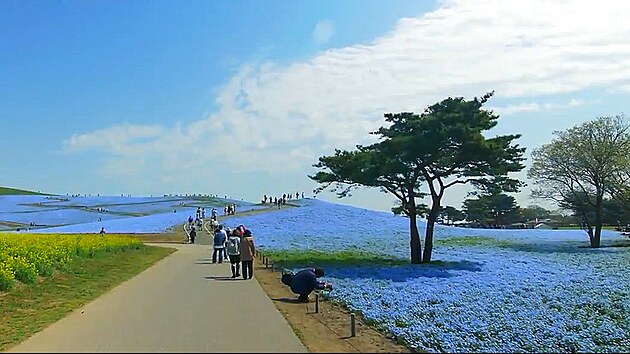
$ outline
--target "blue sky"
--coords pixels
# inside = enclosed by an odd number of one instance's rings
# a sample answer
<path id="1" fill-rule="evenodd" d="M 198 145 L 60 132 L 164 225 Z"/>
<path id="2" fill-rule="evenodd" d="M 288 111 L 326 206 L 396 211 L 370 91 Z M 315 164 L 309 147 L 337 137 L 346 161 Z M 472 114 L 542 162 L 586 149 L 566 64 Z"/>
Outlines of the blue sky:
<path id="1" fill-rule="evenodd" d="M 307 177 L 319 155 L 331 153 L 335 147 L 349 148 L 368 139 L 367 133 L 382 124 L 385 111 L 421 110 L 446 96 L 475 96 L 496 89 L 496 96 L 487 104 L 502 116 L 494 134 L 522 133 L 520 144 L 531 149 L 551 140 L 553 130 L 561 130 L 599 116 L 624 113 L 630 90 L 630 26 L 622 15 L 630 10 L 622 1 L 595 5 L 589 2 L 446 1 L 433 2 L 391 1 L 262 1 L 124 1 L 0 1 L 0 163 L 0 185 L 60 193 L 128 194 L 217 193 L 254 201 L 265 194 L 313 190 L 315 186 Z M 375 191 L 361 192 L 343 202 L 385 211 L 391 207 L 393 199 Z M 459 207 L 467 190 L 453 190 L 445 201 Z M 517 197 L 523 203 L 528 203 L 526 190 Z M 335 200 L 329 193 L 320 198 Z"/>

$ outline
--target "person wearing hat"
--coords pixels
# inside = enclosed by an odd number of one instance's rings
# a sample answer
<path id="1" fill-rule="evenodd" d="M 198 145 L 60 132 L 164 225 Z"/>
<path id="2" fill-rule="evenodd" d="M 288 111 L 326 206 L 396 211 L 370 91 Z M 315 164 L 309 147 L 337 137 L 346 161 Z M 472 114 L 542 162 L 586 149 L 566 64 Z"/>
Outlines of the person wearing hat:
<path id="1" fill-rule="evenodd" d="M 332 290 L 332 284 L 330 283 L 317 280 L 317 278 L 323 277 L 325 273 L 323 268 L 308 268 L 299 271 L 292 276 L 283 276 L 282 281 L 284 284 L 289 285 L 292 292 L 299 295 L 298 300 L 300 302 L 308 302 L 310 293 L 315 290 Z"/>
<path id="2" fill-rule="evenodd" d="M 245 230 L 241 239 L 240 246 L 240 252 L 242 267 L 242 274 L 244 280 L 253 278 L 253 261 L 255 254 L 255 247 L 253 237 L 250 229 Z"/>

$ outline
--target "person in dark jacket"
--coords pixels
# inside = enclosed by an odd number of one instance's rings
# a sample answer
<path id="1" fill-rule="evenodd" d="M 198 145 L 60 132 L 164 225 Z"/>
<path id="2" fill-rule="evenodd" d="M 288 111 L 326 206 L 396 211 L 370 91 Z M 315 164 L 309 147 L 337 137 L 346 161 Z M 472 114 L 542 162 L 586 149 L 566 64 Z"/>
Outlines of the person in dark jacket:
<path id="1" fill-rule="evenodd" d="M 332 290 L 332 284 L 320 281 L 317 278 L 324 276 L 324 270 L 321 268 L 308 268 L 299 271 L 293 275 L 283 276 L 281 281 L 285 284 L 290 286 L 292 293 L 299 294 L 298 301 L 303 302 L 309 302 L 308 297 L 313 290 Z"/>
<path id="2" fill-rule="evenodd" d="M 218 257 L 218 263 L 222 263 L 223 259 L 223 254 L 227 237 L 227 235 L 221 224 L 215 232 L 213 242 L 213 246 L 212 263 L 217 263 L 217 255 Z"/>
<path id="3" fill-rule="evenodd" d="M 195 243 L 196 235 L 196 230 L 194 226 L 191 228 L 190 235 L 190 241 L 193 245 Z"/>

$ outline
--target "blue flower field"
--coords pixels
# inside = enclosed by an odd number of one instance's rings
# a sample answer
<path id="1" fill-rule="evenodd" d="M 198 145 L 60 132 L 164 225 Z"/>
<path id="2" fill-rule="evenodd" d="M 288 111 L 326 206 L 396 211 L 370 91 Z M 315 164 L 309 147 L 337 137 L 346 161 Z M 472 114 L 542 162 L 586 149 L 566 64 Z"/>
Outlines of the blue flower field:
<path id="1" fill-rule="evenodd" d="M 0 196 L 0 231 L 28 230 L 34 233 L 98 233 L 103 226 L 108 233 L 161 233 L 185 222 L 189 215 L 194 218 L 197 207 L 204 207 L 208 218 L 212 207 L 216 207 L 222 216 L 224 204 L 235 203 L 238 211 L 254 210 L 263 207 L 252 203 L 228 199 L 185 197 L 135 197 L 113 196 L 83 197 L 12 195 Z"/>
<path id="2" fill-rule="evenodd" d="M 409 257 L 409 220 L 401 216 L 311 199 L 290 202 L 296 206 L 264 213 L 223 217 L 223 205 L 228 202 L 236 202 L 238 211 L 253 210 L 266 207 L 250 203 L 222 200 L 204 201 L 183 197 L 78 197 L 0 196 L 0 229 L 11 230 L 34 221 L 36 226 L 28 232 L 81 233 L 98 232 L 102 226 L 110 233 L 159 233 L 184 223 L 190 214 L 194 217 L 197 206 L 204 206 L 208 214 L 215 204 L 223 223 L 231 228 L 243 223 L 253 232 L 257 249 L 279 251 L 312 250 L 325 252 L 354 251 L 375 254 L 400 261 L 398 265 L 365 264 L 348 266 L 326 265 L 326 280 L 334 283 L 334 290 L 328 294 L 330 299 L 344 304 L 373 324 L 413 347 L 430 352 L 630 352 L 630 241 L 615 232 L 603 231 L 601 249 L 588 249 L 588 238 L 582 230 L 488 230 L 436 226 L 432 264 L 415 265 L 405 264 Z M 419 220 L 420 238 L 424 239 L 424 224 Z"/>
<path id="3" fill-rule="evenodd" d="M 483 230 L 437 226 L 433 259 L 438 261 L 428 265 L 326 267 L 326 280 L 335 283 L 335 290 L 328 295 L 334 300 L 344 303 L 351 309 L 362 313 L 366 319 L 414 347 L 432 352 L 608 352 L 628 352 L 630 347 L 630 281 L 627 275 L 630 268 L 629 247 L 587 248 L 588 238 L 582 230 Z M 252 229 L 258 248 L 274 250 L 319 250 L 323 251 L 356 250 L 378 253 L 396 258 L 409 258 L 408 219 L 389 214 L 314 200 L 307 200 L 298 208 L 229 219 L 229 226 L 243 224 Z M 606 246 L 630 245 L 618 233 L 605 231 L 601 241 Z"/>

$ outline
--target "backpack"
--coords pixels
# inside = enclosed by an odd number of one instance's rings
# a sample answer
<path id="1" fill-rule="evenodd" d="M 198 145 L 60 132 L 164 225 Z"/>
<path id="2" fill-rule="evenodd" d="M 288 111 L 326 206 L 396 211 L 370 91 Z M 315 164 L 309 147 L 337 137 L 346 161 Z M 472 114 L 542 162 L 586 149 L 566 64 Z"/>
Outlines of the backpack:
<path id="1" fill-rule="evenodd" d="M 227 253 L 231 255 L 238 255 L 240 252 L 239 242 L 238 238 L 234 237 L 229 237 L 228 240 Z"/>

